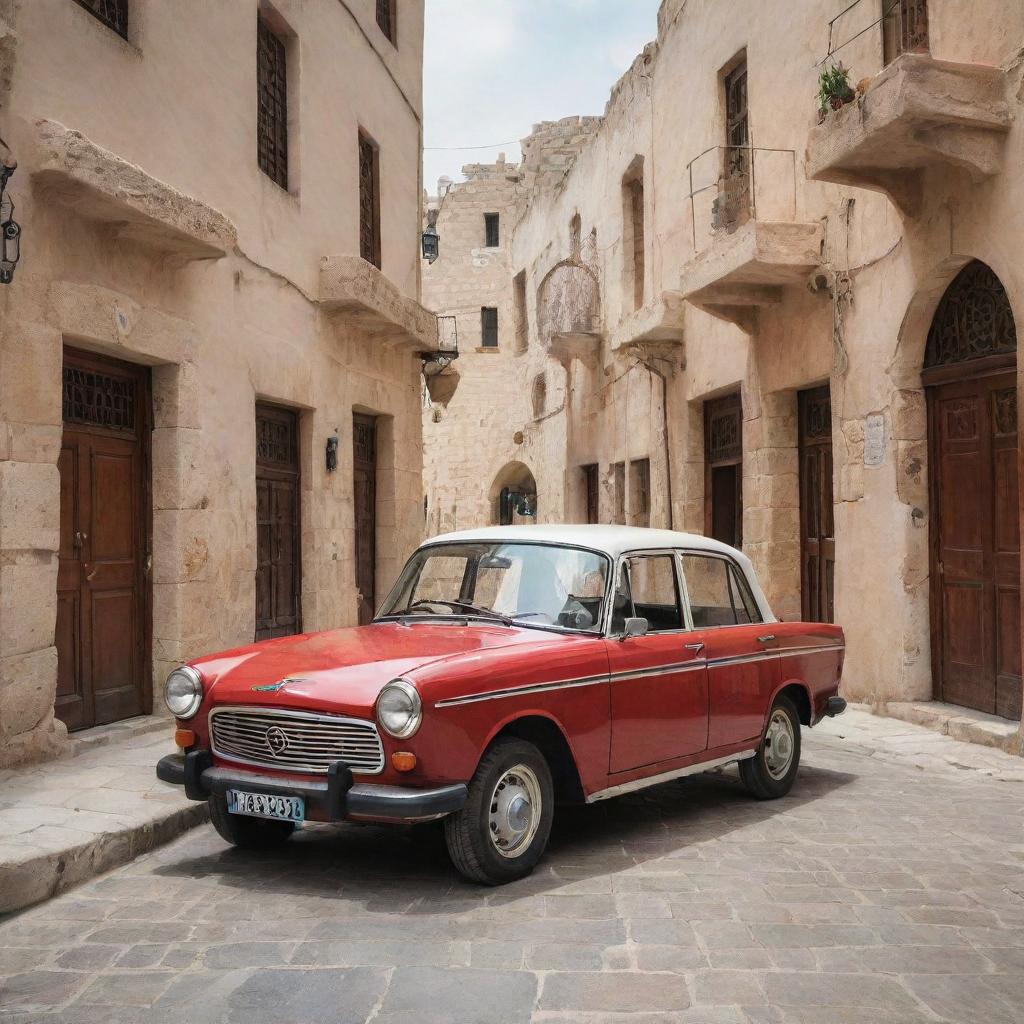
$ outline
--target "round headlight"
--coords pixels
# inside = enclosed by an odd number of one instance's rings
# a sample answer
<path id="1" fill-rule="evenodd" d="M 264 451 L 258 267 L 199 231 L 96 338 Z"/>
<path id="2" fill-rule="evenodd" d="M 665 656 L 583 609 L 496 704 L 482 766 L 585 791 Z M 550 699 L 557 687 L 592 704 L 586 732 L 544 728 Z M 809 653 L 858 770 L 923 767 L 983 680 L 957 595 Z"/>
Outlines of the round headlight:
<path id="1" fill-rule="evenodd" d="M 381 690 L 376 703 L 376 713 L 379 724 L 392 737 L 403 739 L 412 736 L 418 729 L 422 719 L 422 703 L 419 695 L 414 686 L 405 680 L 397 679 L 390 682 Z"/>
<path id="2" fill-rule="evenodd" d="M 202 678 L 199 672 L 189 666 L 181 666 L 170 673 L 165 683 L 164 696 L 166 705 L 176 718 L 185 719 L 192 717 L 198 710 L 203 698 L 203 689 Z"/>

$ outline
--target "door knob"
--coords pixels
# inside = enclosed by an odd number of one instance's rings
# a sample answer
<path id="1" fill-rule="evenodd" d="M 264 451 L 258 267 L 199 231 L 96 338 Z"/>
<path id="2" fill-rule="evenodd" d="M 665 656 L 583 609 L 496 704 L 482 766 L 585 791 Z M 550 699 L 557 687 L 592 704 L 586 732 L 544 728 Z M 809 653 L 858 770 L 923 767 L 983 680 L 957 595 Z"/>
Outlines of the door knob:
<path id="1" fill-rule="evenodd" d="M 98 570 L 98 566 L 94 565 L 91 570 L 87 574 L 85 578 L 87 582 L 91 582 Z"/>
<path id="2" fill-rule="evenodd" d="M 73 546 L 76 548 L 81 549 L 87 539 L 87 534 L 77 530 L 74 535 Z"/>

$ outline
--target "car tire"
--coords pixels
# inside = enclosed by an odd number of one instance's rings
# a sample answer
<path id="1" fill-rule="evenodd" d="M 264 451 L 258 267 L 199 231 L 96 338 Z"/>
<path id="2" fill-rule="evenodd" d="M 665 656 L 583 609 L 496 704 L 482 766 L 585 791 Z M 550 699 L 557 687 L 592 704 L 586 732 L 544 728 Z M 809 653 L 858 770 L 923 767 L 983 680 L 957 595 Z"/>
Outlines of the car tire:
<path id="1" fill-rule="evenodd" d="M 267 849 L 280 845 L 294 833 L 295 825 L 290 822 L 270 820 L 228 813 L 226 797 L 214 794 L 209 799 L 210 819 L 219 835 L 230 844 L 244 849 Z"/>
<path id="2" fill-rule="evenodd" d="M 553 819 L 554 791 L 550 768 L 541 751 L 529 742 L 512 738 L 496 741 L 483 756 L 469 785 L 467 801 L 463 809 L 445 818 L 445 838 L 450 858 L 459 872 L 469 880 L 488 885 L 501 885 L 524 877 L 531 873 L 546 849 Z"/>
<path id="3" fill-rule="evenodd" d="M 739 772 L 741 780 L 748 791 L 756 798 L 762 800 L 777 799 L 787 794 L 792 787 L 799 768 L 801 748 L 800 720 L 796 707 L 790 698 L 780 694 L 773 703 L 762 740 L 755 755 L 739 762 Z"/>

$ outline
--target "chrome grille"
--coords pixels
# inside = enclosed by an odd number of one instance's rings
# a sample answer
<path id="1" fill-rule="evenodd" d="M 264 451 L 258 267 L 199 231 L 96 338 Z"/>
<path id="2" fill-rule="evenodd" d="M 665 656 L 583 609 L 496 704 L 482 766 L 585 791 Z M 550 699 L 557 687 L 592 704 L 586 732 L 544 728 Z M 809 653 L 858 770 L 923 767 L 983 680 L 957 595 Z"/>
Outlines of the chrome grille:
<path id="1" fill-rule="evenodd" d="M 326 773 L 333 762 L 343 760 L 356 774 L 379 774 L 384 768 L 384 755 L 381 740 L 375 725 L 370 721 L 300 711 L 230 707 L 212 709 L 209 718 L 212 750 L 219 756 L 242 763 L 307 773 Z"/>

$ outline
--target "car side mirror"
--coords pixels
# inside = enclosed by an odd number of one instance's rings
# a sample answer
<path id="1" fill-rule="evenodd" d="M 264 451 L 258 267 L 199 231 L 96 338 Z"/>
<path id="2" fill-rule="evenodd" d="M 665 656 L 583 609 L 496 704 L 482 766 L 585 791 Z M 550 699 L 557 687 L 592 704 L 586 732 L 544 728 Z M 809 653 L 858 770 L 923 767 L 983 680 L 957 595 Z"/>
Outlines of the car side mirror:
<path id="1" fill-rule="evenodd" d="M 649 624 L 647 619 L 643 617 L 629 617 L 625 619 L 624 629 L 619 639 L 624 640 L 633 637 L 640 637 L 646 635 L 649 628 Z"/>

